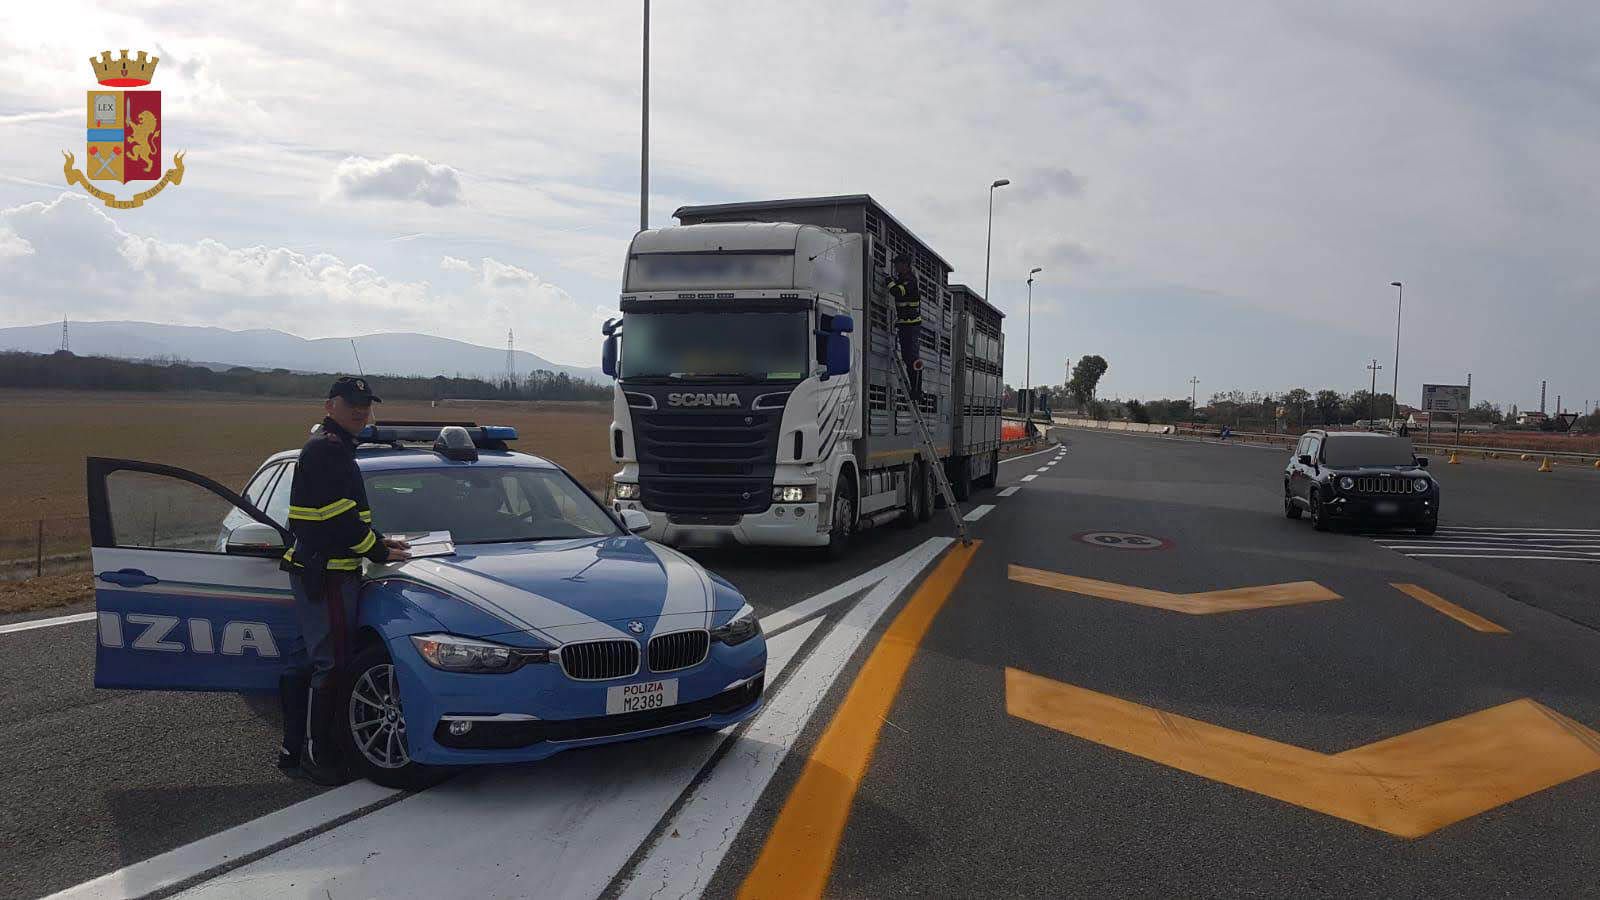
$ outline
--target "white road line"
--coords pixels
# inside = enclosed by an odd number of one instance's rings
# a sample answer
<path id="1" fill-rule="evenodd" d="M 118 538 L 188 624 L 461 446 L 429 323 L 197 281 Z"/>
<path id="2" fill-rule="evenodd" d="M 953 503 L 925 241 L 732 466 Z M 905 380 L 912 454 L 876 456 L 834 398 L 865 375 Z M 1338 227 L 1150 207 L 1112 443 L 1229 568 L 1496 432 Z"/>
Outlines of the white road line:
<path id="1" fill-rule="evenodd" d="M 1510 527 L 1480 526 L 1441 526 L 1440 531 L 1484 531 L 1507 532 L 1531 532 L 1536 533 L 1555 532 L 1600 534 L 1600 529 L 1586 528 L 1562 528 L 1531 526 L 1520 528 L 1514 526 Z"/>
<path id="2" fill-rule="evenodd" d="M 762 793 L 857 648 L 903 592 L 938 555 L 923 546 L 912 552 L 917 556 L 881 582 L 830 631 L 718 764 L 688 794 L 675 815 L 657 831 L 658 837 L 622 884 L 621 898 L 700 896 Z"/>
<path id="3" fill-rule="evenodd" d="M 1003 498 L 1012 496 L 1020 490 L 1020 486 L 1015 486 L 1015 485 L 1006 488 L 998 492 L 997 496 Z"/>
<path id="4" fill-rule="evenodd" d="M 1577 555 L 1600 556 L 1600 552 L 1564 546 L 1554 546 L 1539 544 L 1513 544 L 1509 545 L 1488 543 L 1441 543 L 1406 542 L 1402 543 L 1379 543 L 1385 548 L 1405 551 L 1427 549 L 1454 550 L 1489 550 L 1511 552 L 1533 550 L 1566 552 Z"/>
<path id="5" fill-rule="evenodd" d="M 7 634 L 54 626 L 90 621 L 96 617 L 96 612 L 89 612 L 49 618 L 23 621 L 4 625 L 0 625 L 0 634 Z"/>
<path id="6" fill-rule="evenodd" d="M 971 522 L 975 522 L 981 519 L 996 507 L 992 504 L 984 504 L 974 508 L 963 517 L 964 521 Z"/>
<path id="7" fill-rule="evenodd" d="M 1049 466 L 1043 466 L 1036 469 L 1036 473 L 1044 473 L 1048 471 Z"/>
<path id="8" fill-rule="evenodd" d="M 349 897 L 510 897 L 514 896 L 593 897 L 601 893 L 728 737 L 732 730 L 644 744 L 621 744 L 559 755 L 537 765 L 470 771 L 450 781 L 211 880 L 179 895 L 190 900 L 262 896 Z M 818 618 L 774 638 L 769 646 L 769 679 L 781 674 L 822 621 Z"/>
<path id="9" fill-rule="evenodd" d="M 46 900 L 92 900 L 143 896 L 171 886 L 387 800 L 400 792 L 363 781 L 358 781 L 327 792 L 254 820 L 54 894 Z"/>
<path id="10" fill-rule="evenodd" d="M 1030 474 L 1019 479 L 1019 481 L 1026 483 L 1027 482 L 1031 482 L 1039 476 L 1036 474 Z"/>
<path id="11" fill-rule="evenodd" d="M 1046 448 L 1023 455 L 999 460 L 1001 464 L 1016 462 L 1046 453 L 1051 452 L 1057 448 L 1051 447 Z"/>
<path id="12" fill-rule="evenodd" d="M 1474 559 L 1523 560 L 1571 561 L 1592 563 L 1597 560 L 1563 556 L 1537 556 L 1533 555 L 1505 556 L 1466 554 L 1416 553 L 1406 553 L 1405 555 L 1411 558 L 1441 558 Z"/>
<path id="13" fill-rule="evenodd" d="M 877 583 L 902 563 L 906 556 L 902 555 L 825 591 L 762 618 L 760 622 L 763 631 L 770 634 L 811 617 Z M 941 538 L 928 538 L 921 547 L 936 542 Z"/>

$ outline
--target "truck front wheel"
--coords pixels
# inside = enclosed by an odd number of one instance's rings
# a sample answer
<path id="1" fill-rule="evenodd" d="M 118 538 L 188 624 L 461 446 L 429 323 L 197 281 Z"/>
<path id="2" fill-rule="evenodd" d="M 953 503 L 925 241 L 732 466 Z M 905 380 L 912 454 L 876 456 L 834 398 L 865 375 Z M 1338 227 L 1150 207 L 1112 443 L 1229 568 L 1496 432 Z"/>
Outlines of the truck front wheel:
<path id="1" fill-rule="evenodd" d="M 847 473 L 841 476 L 836 488 L 833 509 L 833 515 L 826 552 L 826 556 L 831 559 L 839 559 L 845 555 L 856 528 L 856 505 L 855 490 L 853 482 Z"/>

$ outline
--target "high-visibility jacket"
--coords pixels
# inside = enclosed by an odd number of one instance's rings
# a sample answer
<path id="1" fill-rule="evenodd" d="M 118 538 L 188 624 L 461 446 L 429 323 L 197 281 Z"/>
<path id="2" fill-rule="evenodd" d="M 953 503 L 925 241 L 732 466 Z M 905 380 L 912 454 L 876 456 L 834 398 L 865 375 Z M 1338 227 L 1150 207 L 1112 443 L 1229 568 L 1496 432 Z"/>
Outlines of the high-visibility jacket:
<path id="1" fill-rule="evenodd" d="M 922 323 L 920 291 L 917 286 L 916 277 L 913 275 L 903 281 L 897 276 L 891 277 L 887 289 L 896 306 L 898 326 L 918 325 Z"/>
<path id="2" fill-rule="evenodd" d="M 357 572 L 362 556 L 380 563 L 389 555 L 381 534 L 374 527 L 363 480 L 355 460 L 355 438 L 328 417 L 301 449 L 290 490 L 289 525 L 296 542 L 283 556 L 286 567 L 304 570 L 308 564 L 330 572 Z"/>

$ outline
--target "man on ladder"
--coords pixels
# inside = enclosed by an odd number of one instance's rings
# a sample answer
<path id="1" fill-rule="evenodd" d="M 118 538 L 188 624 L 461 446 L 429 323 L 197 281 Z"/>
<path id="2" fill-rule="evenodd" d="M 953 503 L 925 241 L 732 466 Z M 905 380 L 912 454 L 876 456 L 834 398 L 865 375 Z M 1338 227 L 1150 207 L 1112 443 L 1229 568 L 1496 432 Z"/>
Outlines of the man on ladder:
<path id="1" fill-rule="evenodd" d="M 920 359 L 920 339 L 922 332 L 921 298 L 909 253 L 899 253 L 894 260 L 894 274 L 888 283 L 887 290 L 895 305 L 897 316 L 897 330 L 901 354 L 910 378 L 909 399 L 914 406 L 920 404 L 923 363 Z"/>

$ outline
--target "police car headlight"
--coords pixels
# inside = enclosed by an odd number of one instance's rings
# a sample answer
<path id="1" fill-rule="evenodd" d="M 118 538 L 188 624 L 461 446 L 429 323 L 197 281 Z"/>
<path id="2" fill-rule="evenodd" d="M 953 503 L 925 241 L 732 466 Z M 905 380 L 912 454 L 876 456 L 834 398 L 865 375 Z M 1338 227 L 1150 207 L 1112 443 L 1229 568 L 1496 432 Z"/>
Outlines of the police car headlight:
<path id="1" fill-rule="evenodd" d="M 527 664 L 549 662 L 549 651 L 514 647 L 447 634 L 412 635 L 411 641 L 423 659 L 435 668 L 446 671 L 468 673 L 504 673 L 514 671 Z"/>
<path id="2" fill-rule="evenodd" d="M 614 482 L 614 498 L 621 500 L 629 500 L 638 499 L 640 495 L 640 486 L 636 483 L 619 482 Z"/>
<path id="3" fill-rule="evenodd" d="M 773 501 L 789 503 L 807 503 L 816 502 L 816 485 L 778 486 L 773 487 Z"/>
<path id="4" fill-rule="evenodd" d="M 760 634 L 760 626 L 754 608 L 746 604 L 727 623 L 711 630 L 711 638 L 729 646 L 739 645 Z"/>
<path id="5" fill-rule="evenodd" d="M 1418 478 L 1413 481 L 1413 490 L 1417 493 L 1426 493 L 1430 488 L 1430 481 L 1426 478 Z"/>

